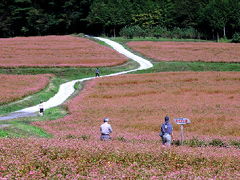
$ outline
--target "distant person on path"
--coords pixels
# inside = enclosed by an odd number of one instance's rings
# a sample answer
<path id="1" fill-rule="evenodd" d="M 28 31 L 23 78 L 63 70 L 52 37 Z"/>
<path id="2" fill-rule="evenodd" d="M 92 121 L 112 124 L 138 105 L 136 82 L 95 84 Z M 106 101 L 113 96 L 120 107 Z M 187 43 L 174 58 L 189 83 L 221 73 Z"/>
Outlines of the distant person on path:
<path id="1" fill-rule="evenodd" d="M 107 122 L 109 122 L 109 118 L 105 118 L 103 119 L 104 123 L 100 126 L 101 137 L 100 138 L 102 141 L 111 140 L 110 134 L 112 133 L 112 128 L 110 124 Z"/>
<path id="2" fill-rule="evenodd" d="M 42 116 L 44 115 L 44 110 L 43 101 L 41 101 L 39 105 L 39 115 Z"/>
<path id="3" fill-rule="evenodd" d="M 96 68 L 95 75 L 96 77 L 100 77 L 100 72 L 99 68 Z"/>
<path id="4" fill-rule="evenodd" d="M 161 125 L 161 130 L 160 135 L 162 139 L 163 145 L 170 146 L 172 141 L 173 135 L 173 128 L 171 122 L 170 124 L 170 119 L 167 115 L 165 118 L 165 122 Z"/>

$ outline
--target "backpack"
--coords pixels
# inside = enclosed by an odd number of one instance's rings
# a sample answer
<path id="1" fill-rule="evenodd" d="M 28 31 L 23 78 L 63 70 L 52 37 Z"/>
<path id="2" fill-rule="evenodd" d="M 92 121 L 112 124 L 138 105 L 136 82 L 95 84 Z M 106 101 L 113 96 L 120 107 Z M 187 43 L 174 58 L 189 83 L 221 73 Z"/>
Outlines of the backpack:
<path id="1" fill-rule="evenodd" d="M 161 127 L 161 131 L 159 135 L 159 136 L 163 137 L 163 136 L 167 131 L 168 133 L 169 128 L 169 124 L 164 123 L 164 125 L 163 123 Z"/>

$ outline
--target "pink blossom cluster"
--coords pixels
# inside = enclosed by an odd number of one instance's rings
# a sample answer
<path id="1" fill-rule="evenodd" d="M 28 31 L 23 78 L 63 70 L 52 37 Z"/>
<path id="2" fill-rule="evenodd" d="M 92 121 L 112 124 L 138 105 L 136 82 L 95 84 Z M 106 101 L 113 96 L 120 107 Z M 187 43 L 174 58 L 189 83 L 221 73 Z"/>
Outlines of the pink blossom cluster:
<path id="1" fill-rule="evenodd" d="M 128 59 L 126 57 L 117 53 L 112 49 L 108 47 L 100 45 L 93 41 L 84 38 L 69 36 L 41 36 L 37 37 L 22 37 L 8 38 L 6 39 L 0 38 L 0 67 L 27 67 L 31 66 L 42 67 L 54 67 L 77 66 L 86 67 L 109 66 L 113 66 L 125 63 Z"/>
<path id="2" fill-rule="evenodd" d="M 38 75 L 12 75 L 0 74 L 1 83 L 0 90 L 0 104 L 9 102 L 14 101 L 23 97 L 37 92 L 41 90 L 47 86 L 52 75 L 48 74 Z"/>
<path id="3" fill-rule="evenodd" d="M 240 62 L 240 45 L 232 43 L 225 43 L 203 42 L 164 42 L 144 41 L 133 41 L 126 44 L 134 50 L 139 52 L 146 56 L 151 58 L 157 61 L 194 61 L 215 62 Z"/>

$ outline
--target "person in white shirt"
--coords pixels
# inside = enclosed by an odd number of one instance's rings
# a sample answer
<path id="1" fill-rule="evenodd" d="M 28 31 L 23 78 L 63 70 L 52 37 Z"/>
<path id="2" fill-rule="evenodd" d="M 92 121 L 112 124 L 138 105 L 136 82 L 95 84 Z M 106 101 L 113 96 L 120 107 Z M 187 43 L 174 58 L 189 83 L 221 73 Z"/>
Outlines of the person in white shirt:
<path id="1" fill-rule="evenodd" d="M 39 115 L 42 116 L 44 115 L 44 110 L 43 101 L 41 101 L 39 105 Z"/>
<path id="2" fill-rule="evenodd" d="M 106 140 L 110 140 L 111 139 L 110 135 L 112 132 L 112 128 L 110 124 L 107 122 L 109 122 L 109 118 L 105 118 L 103 119 L 104 123 L 100 126 L 101 137 L 99 138 L 104 141 Z"/>

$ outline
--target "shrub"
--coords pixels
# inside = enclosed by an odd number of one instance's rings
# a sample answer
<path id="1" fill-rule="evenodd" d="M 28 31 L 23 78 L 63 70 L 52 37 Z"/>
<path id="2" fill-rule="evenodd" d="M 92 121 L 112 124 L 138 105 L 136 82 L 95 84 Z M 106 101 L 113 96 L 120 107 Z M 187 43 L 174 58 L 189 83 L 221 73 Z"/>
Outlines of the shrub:
<path id="1" fill-rule="evenodd" d="M 123 137 L 122 136 L 120 137 L 115 138 L 119 141 L 126 142 L 127 140 Z"/>
<path id="2" fill-rule="evenodd" d="M 187 28 L 186 28 L 182 30 L 182 38 L 186 38 L 195 39 L 200 38 L 200 33 L 195 29 L 191 27 Z"/>
<path id="3" fill-rule="evenodd" d="M 227 145 L 221 140 L 219 139 L 213 139 L 213 140 L 209 142 L 209 145 L 213 146 L 224 147 Z"/>
<path id="4" fill-rule="evenodd" d="M 153 36 L 157 38 L 164 37 L 168 37 L 169 35 L 169 30 L 168 32 L 167 28 L 159 26 L 158 26 L 154 28 L 153 28 L 152 32 L 153 30 Z"/>
<path id="5" fill-rule="evenodd" d="M 192 147 L 200 147 L 208 145 L 202 140 L 200 140 L 194 137 L 193 139 L 188 140 L 184 141 L 184 144 L 189 146 Z"/>
<path id="6" fill-rule="evenodd" d="M 230 142 L 230 145 L 235 146 L 239 148 L 240 148 L 240 141 L 236 141 L 234 140 Z"/>
<path id="7" fill-rule="evenodd" d="M 75 135 L 69 134 L 65 136 L 67 140 L 68 139 L 73 139 L 77 138 Z"/>
<path id="8" fill-rule="evenodd" d="M 9 134 L 3 130 L 0 129 L 0 137 L 8 137 Z"/>
<path id="9" fill-rule="evenodd" d="M 240 43 L 240 33 L 239 32 L 235 32 L 237 33 L 234 33 L 232 40 L 233 43 Z"/>
<path id="10" fill-rule="evenodd" d="M 135 25 L 137 26 L 133 26 L 123 27 L 125 28 L 121 29 L 120 34 L 121 36 L 126 37 L 132 39 L 130 38 L 137 37 L 146 37 L 147 33 L 146 31 L 139 26 Z"/>

